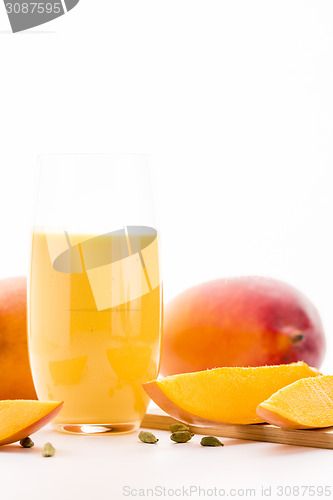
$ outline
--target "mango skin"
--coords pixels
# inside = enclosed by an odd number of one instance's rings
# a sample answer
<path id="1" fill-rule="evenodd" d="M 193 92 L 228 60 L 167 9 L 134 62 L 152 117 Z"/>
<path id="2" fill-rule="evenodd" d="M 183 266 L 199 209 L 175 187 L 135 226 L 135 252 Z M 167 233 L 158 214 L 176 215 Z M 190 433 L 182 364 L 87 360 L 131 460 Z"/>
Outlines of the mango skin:
<path id="1" fill-rule="evenodd" d="M 23 276 L 0 279 L 0 371 L 1 375 L 0 384 L 0 400 L 15 399 L 37 399 L 36 393 L 32 377 L 29 360 L 27 340 L 27 279 Z"/>
<path id="2" fill-rule="evenodd" d="M 165 376 L 214 368 L 224 366 L 255 366 L 285 364 L 301 361 L 319 369 L 325 353 L 325 337 L 321 319 L 315 307 L 305 295 L 287 283 L 268 277 L 244 277 L 215 280 L 198 285 L 183 292 L 168 303 L 165 308 L 161 363 L 161 375 Z"/>

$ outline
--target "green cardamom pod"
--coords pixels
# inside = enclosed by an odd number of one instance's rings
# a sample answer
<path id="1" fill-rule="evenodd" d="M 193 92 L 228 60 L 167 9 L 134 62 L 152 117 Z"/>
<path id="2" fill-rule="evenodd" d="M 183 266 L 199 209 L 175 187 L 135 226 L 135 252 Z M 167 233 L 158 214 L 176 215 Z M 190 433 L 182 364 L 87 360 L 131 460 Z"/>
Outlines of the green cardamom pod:
<path id="1" fill-rule="evenodd" d="M 154 444 L 158 442 L 158 440 L 153 434 L 149 432 L 141 431 L 138 436 L 141 441 L 145 443 Z"/>
<path id="2" fill-rule="evenodd" d="M 25 438 L 20 440 L 20 445 L 24 448 L 30 448 L 34 446 L 34 442 L 29 438 L 31 437 L 27 437 Z"/>
<path id="3" fill-rule="evenodd" d="M 55 448 L 53 447 L 51 443 L 50 444 L 49 442 L 45 444 L 42 451 L 42 456 L 45 457 L 50 457 L 54 456 L 55 452 Z"/>
<path id="4" fill-rule="evenodd" d="M 220 440 L 215 437 L 211 436 L 206 436 L 201 439 L 200 444 L 203 446 L 215 446 L 213 447 L 220 446 L 224 446 L 224 445 Z"/>
<path id="5" fill-rule="evenodd" d="M 184 424 L 178 423 L 177 423 L 170 425 L 170 427 L 169 428 L 171 433 L 173 433 L 179 431 L 190 431 L 190 428 Z"/>
<path id="6" fill-rule="evenodd" d="M 195 435 L 191 432 L 186 430 L 181 430 L 183 431 L 177 431 L 172 433 L 170 437 L 170 439 L 176 443 L 185 443 L 189 441 Z"/>

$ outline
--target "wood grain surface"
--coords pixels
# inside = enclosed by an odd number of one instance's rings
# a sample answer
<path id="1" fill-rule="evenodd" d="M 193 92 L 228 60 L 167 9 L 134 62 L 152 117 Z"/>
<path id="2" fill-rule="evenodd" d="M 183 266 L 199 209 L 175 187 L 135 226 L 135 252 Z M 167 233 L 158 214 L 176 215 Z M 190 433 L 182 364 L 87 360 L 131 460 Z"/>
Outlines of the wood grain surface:
<path id="1" fill-rule="evenodd" d="M 259 441 L 292 445 L 312 447 L 318 448 L 333 449 L 333 427 L 318 429 L 297 430 L 291 429 L 284 429 L 266 424 L 256 424 L 252 425 L 225 425 L 214 428 L 198 427 L 189 426 L 194 433 L 204 435 L 212 435 L 220 437 Z M 151 429 L 169 430 L 169 426 L 177 421 L 160 410 L 151 410 L 145 416 L 140 427 Z"/>

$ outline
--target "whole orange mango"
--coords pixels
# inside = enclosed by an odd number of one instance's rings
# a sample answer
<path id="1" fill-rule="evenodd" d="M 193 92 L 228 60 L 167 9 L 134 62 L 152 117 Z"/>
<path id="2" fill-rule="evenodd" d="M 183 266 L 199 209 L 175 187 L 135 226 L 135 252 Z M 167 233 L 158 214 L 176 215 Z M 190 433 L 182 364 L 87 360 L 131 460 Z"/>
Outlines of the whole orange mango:
<path id="1" fill-rule="evenodd" d="M 169 302 L 165 308 L 164 329 L 162 345 L 161 372 L 164 376 L 225 366 L 255 366 L 285 364 L 302 360 L 309 365 L 319 368 L 325 352 L 325 340 L 322 322 L 316 309 L 307 297 L 295 288 L 283 282 L 271 278 L 257 277 L 241 277 L 239 278 L 221 279 L 201 284 L 185 291 Z"/>
<path id="2" fill-rule="evenodd" d="M 0 371 L 1 375 L 0 384 L 0 400 L 7 399 L 37 399 L 32 377 L 29 361 L 27 342 L 27 307 L 26 278 L 21 276 L 3 279 L 0 280 Z"/>

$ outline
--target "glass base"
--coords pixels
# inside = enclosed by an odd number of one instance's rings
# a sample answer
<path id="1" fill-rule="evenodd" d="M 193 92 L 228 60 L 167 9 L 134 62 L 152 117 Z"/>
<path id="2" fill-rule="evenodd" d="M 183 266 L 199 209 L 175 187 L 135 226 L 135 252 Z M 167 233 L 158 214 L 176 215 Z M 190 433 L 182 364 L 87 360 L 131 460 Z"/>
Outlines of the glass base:
<path id="1" fill-rule="evenodd" d="M 138 429 L 140 425 L 140 422 L 133 422 L 135 423 L 113 424 L 71 424 L 53 423 L 52 425 L 55 430 L 65 433 L 69 434 L 84 435 L 110 435 L 130 433 Z"/>

